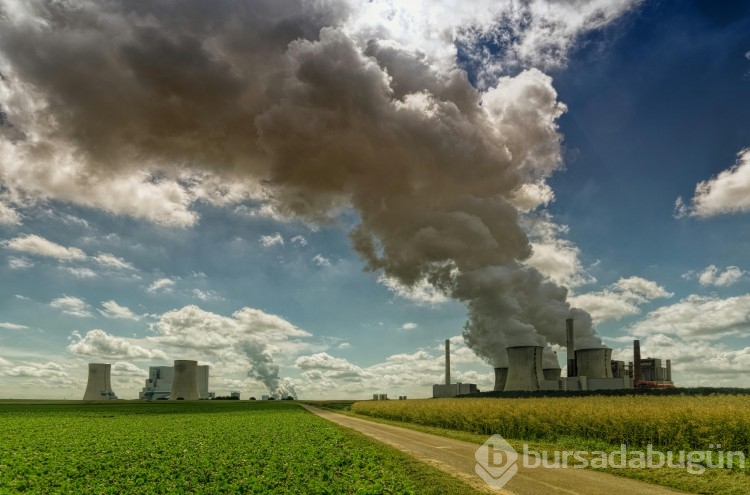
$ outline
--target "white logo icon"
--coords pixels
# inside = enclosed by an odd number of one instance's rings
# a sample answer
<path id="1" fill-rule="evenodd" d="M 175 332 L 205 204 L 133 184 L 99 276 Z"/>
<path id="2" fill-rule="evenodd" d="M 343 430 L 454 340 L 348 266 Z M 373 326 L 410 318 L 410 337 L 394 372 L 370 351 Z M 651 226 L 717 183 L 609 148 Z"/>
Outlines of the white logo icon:
<path id="1" fill-rule="evenodd" d="M 502 436 L 496 434 L 491 437 L 476 451 L 475 456 L 477 463 L 475 467 L 475 471 L 488 485 L 494 489 L 500 489 L 515 475 L 518 470 L 516 462 L 518 458 L 518 453 Z"/>

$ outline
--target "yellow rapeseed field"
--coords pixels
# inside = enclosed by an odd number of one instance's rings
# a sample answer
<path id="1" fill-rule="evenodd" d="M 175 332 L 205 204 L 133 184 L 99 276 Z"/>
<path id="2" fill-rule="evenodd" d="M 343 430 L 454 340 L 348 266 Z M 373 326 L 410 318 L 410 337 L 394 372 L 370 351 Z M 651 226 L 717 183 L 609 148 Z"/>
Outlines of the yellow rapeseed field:
<path id="1" fill-rule="evenodd" d="M 356 403 L 351 407 L 354 412 L 368 416 L 489 435 L 499 434 L 508 439 L 531 440 L 553 440 L 565 436 L 604 441 L 616 445 L 643 446 L 650 445 L 675 449 L 705 449 L 711 444 L 721 444 L 723 449 L 748 452 L 750 444 L 750 395 L 713 395 L 709 396 L 644 396 L 545 398 L 521 398 L 433 399 L 398 401 L 365 401 Z"/>

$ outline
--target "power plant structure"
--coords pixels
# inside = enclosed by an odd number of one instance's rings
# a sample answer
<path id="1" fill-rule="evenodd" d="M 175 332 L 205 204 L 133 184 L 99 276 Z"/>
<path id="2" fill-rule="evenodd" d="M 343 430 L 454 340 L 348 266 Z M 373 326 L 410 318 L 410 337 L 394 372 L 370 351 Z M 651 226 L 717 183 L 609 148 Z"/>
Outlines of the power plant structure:
<path id="1" fill-rule="evenodd" d="M 84 395 L 83 400 L 116 400 L 117 396 L 112 389 L 111 382 L 111 364 L 107 363 L 89 363 L 88 368 L 88 375 L 87 386 Z"/>
<path id="2" fill-rule="evenodd" d="M 575 343 L 573 319 L 566 319 L 566 327 L 568 372 L 566 377 L 562 377 L 559 366 L 543 368 L 543 346 L 519 346 L 506 348 L 508 357 L 508 367 L 495 368 L 495 380 L 494 391 L 536 391 L 541 390 L 586 391 L 628 389 L 636 387 L 641 388 L 674 388 L 671 373 L 671 360 L 667 360 L 663 368 L 660 359 L 651 358 L 640 359 L 640 341 L 634 340 L 634 361 L 626 368 L 624 361 L 615 361 L 611 359 L 612 349 L 606 347 L 575 349 Z"/>
<path id="3" fill-rule="evenodd" d="M 480 391 L 475 384 L 468 384 L 460 383 L 451 384 L 450 367 L 450 340 L 446 339 L 445 342 L 445 384 L 433 384 L 433 398 L 450 398 L 465 394 L 477 393 Z"/>
<path id="4" fill-rule="evenodd" d="M 494 367 L 495 382 L 493 392 L 539 391 L 581 391 L 614 390 L 638 388 L 673 388 L 671 369 L 671 360 L 666 360 L 663 367 L 661 359 L 653 358 L 640 359 L 640 341 L 634 340 L 634 361 L 626 365 L 624 361 L 612 360 L 612 349 L 605 347 L 575 349 L 574 319 L 570 318 L 566 320 L 567 368 L 567 376 L 563 377 L 559 364 L 554 366 L 544 365 L 543 346 L 515 346 L 507 347 L 508 367 Z M 475 384 L 450 383 L 450 340 L 445 340 L 445 384 L 433 384 L 433 398 L 446 398 L 479 392 Z"/>
<path id="5" fill-rule="evenodd" d="M 139 393 L 139 398 L 154 400 L 167 398 L 176 400 L 180 397 L 184 400 L 205 400 L 213 398 L 215 394 L 209 391 L 209 366 L 205 365 L 198 366 L 196 361 L 175 360 L 173 366 L 153 366 L 149 368 L 149 376 L 146 380 L 143 389 Z M 193 389 L 193 381 L 197 390 L 196 399 Z"/>

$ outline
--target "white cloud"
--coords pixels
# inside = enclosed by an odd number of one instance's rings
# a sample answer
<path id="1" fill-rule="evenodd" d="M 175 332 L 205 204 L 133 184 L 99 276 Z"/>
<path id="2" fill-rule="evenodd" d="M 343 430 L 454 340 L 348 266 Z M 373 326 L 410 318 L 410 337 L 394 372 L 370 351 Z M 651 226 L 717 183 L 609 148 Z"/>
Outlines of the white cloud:
<path id="1" fill-rule="evenodd" d="M 19 213 L 9 205 L 0 200 L 0 225 L 21 225 L 21 218 Z"/>
<path id="2" fill-rule="evenodd" d="M 32 262 L 26 258 L 22 257 L 18 257 L 10 256 L 8 259 L 8 266 L 12 269 L 26 269 L 34 266 Z"/>
<path id="3" fill-rule="evenodd" d="M 271 247 L 277 245 L 284 245 L 284 239 L 282 235 L 278 232 L 274 234 L 270 235 L 264 235 L 260 236 L 259 240 L 261 244 L 265 247 Z"/>
<path id="4" fill-rule="evenodd" d="M 741 279 L 745 273 L 745 272 L 736 266 L 727 266 L 723 272 L 714 265 L 710 265 L 697 275 L 700 284 L 707 286 L 715 286 L 724 287 L 732 285 Z"/>
<path id="5" fill-rule="evenodd" d="M 317 266 L 322 267 L 330 267 L 331 265 L 331 261 L 320 254 L 316 254 L 313 258 L 313 260 L 316 264 Z"/>
<path id="6" fill-rule="evenodd" d="M 563 238 L 570 230 L 567 226 L 555 223 L 551 215 L 544 211 L 537 214 L 528 215 L 523 218 L 523 223 L 529 235 L 533 249 L 532 256 L 524 262 L 535 268 L 556 283 L 570 288 L 574 288 L 595 282 L 595 278 L 586 271 L 580 259 L 580 249 L 572 242 Z"/>
<path id="7" fill-rule="evenodd" d="M 324 352 L 308 356 L 301 356 L 297 358 L 294 365 L 299 369 L 303 371 L 302 376 L 312 381 L 317 381 L 324 380 L 324 382 L 332 384 L 334 380 L 340 380 L 351 383 L 354 382 L 360 382 L 371 375 L 359 367 L 342 358 L 336 358 Z"/>
<path id="8" fill-rule="evenodd" d="M 98 310 L 104 317 L 115 319 L 122 319 L 139 320 L 140 317 L 134 313 L 128 308 L 117 304 L 113 299 L 102 303 L 103 309 Z"/>
<path id="9" fill-rule="evenodd" d="M 291 238 L 291 243 L 299 246 L 302 247 L 307 246 L 308 242 L 302 235 L 298 235 Z"/>
<path id="10" fill-rule="evenodd" d="M 23 325 L 22 325 L 6 322 L 0 322 L 0 328 L 6 329 L 9 330 L 26 330 L 30 327 Z"/>
<path id="11" fill-rule="evenodd" d="M 83 279 L 84 278 L 92 278 L 97 276 L 97 273 L 92 270 L 88 268 L 82 267 L 65 267 L 64 270 L 70 273 L 77 278 Z"/>
<path id="12" fill-rule="evenodd" d="M 406 330 L 410 330 L 414 329 L 418 327 L 418 324 L 411 322 L 406 322 L 408 323 L 404 323 L 401 327 L 401 329 Z"/>
<path id="13" fill-rule="evenodd" d="M 450 299 L 441 291 L 432 285 L 425 279 L 420 280 L 414 286 L 409 287 L 401 283 L 395 278 L 383 274 L 376 280 L 397 296 L 416 303 L 426 305 L 436 305 L 447 302 Z"/>
<path id="14" fill-rule="evenodd" d="M 118 361 L 113 364 L 111 368 L 111 374 L 114 376 L 125 376 L 144 377 L 148 377 L 148 372 L 140 368 L 134 364 L 128 362 Z"/>
<path id="15" fill-rule="evenodd" d="M 63 314 L 79 317 L 90 317 L 94 316 L 90 313 L 88 304 L 83 300 L 76 297 L 64 295 L 63 297 L 57 298 L 50 302 L 51 307 L 62 310 Z"/>
<path id="16" fill-rule="evenodd" d="M 37 235 L 32 234 L 18 237 L 5 242 L 5 247 L 16 251 L 48 257 L 66 261 L 71 260 L 82 260 L 86 258 L 85 252 L 75 247 L 67 247 L 57 244 Z"/>
<path id="17" fill-rule="evenodd" d="M 634 276 L 626 278 L 622 278 L 617 282 L 602 290 L 573 296 L 569 298 L 570 305 L 580 308 L 590 313 L 595 323 L 612 320 L 617 320 L 624 317 L 641 313 L 640 306 L 656 299 L 672 297 L 673 293 L 667 291 L 655 282 Z"/>
<path id="18" fill-rule="evenodd" d="M 686 204 L 680 196 L 675 203 L 675 216 L 679 218 L 688 216 L 705 218 L 727 213 L 738 213 L 750 211 L 750 147 L 739 152 L 737 162 L 731 167 L 708 180 L 699 182 L 696 187 L 691 204 Z"/>
<path id="19" fill-rule="evenodd" d="M 78 339 L 66 347 L 68 351 L 76 355 L 115 359 L 139 359 L 143 360 L 150 359 L 168 359 L 166 354 L 161 349 L 149 349 L 132 342 L 131 340 L 111 335 L 100 329 L 95 329 L 88 332 L 82 337 L 75 331 L 73 335 Z"/>
<path id="20" fill-rule="evenodd" d="M 0 374 L 3 375 L 13 377 L 42 378 L 66 378 L 69 376 L 59 364 L 53 362 L 41 363 L 33 363 L 33 362 L 7 369 L 1 369 Z"/>
<path id="21" fill-rule="evenodd" d="M 713 296 L 691 295 L 672 305 L 661 307 L 649 313 L 641 320 L 635 323 L 630 329 L 632 334 L 642 336 L 660 334 L 677 335 L 683 338 L 716 339 L 728 335 L 747 335 L 750 330 L 750 294 L 723 299 Z"/>
<path id="22" fill-rule="evenodd" d="M 148 340 L 172 346 L 203 350 L 210 354 L 220 353 L 242 341 L 249 339 L 289 349 L 295 348 L 294 339 L 309 337 L 309 333 L 299 328 L 277 315 L 269 314 L 257 309 L 245 307 L 237 311 L 228 317 L 206 311 L 193 305 L 164 313 L 154 327 L 158 334 L 154 337 L 148 337 Z"/>
<path id="23" fill-rule="evenodd" d="M 192 292 L 194 297 L 203 301 L 218 300 L 223 299 L 215 291 L 196 289 L 198 288 L 192 290 Z"/>
<path id="24" fill-rule="evenodd" d="M 546 206 L 556 198 L 551 187 L 543 181 L 538 183 L 531 183 L 523 184 L 519 189 L 515 191 L 512 198 L 512 202 L 515 207 L 524 212 L 529 212 L 534 210 L 541 206 Z"/>
<path id="25" fill-rule="evenodd" d="M 642 0 L 588 0 L 568 3 L 537 0 L 522 3 L 506 0 L 489 0 L 470 2 L 450 2 L 430 0 L 410 2 L 378 1 L 358 3 L 359 11 L 351 16 L 350 29 L 365 39 L 373 33 L 407 47 L 418 47 L 435 63 L 449 67 L 456 58 L 456 44 L 460 44 L 476 65 L 483 68 L 480 78 L 480 86 L 490 85 L 499 73 L 518 66 L 553 68 L 565 65 L 568 53 L 574 47 L 582 34 L 608 25 L 639 4 Z M 502 45 L 501 51 L 484 48 L 489 40 Z M 452 43 L 452 36 L 458 37 L 458 43 Z"/>
<path id="26" fill-rule="evenodd" d="M 167 292 L 171 292 L 175 284 L 174 280 L 167 278 L 162 278 L 155 281 L 148 287 L 147 291 L 151 293 L 160 292 L 158 291 Z"/>
<path id="27" fill-rule="evenodd" d="M 120 258 L 108 253 L 99 253 L 93 259 L 100 264 L 109 267 L 117 269 L 130 270 L 134 270 L 134 268 L 131 264 Z"/>

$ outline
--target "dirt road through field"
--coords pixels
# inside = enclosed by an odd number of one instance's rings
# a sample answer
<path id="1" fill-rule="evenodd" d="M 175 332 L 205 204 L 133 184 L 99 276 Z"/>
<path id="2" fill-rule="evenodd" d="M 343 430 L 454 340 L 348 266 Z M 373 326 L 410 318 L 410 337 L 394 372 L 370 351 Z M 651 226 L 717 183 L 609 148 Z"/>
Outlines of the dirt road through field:
<path id="1" fill-rule="evenodd" d="M 303 405 L 309 411 L 331 421 L 353 429 L 407 453 L 438 468 L 462 479 L 477 489 L 491 493 L 509 495 L 551 495 L 555 494 L 598 495 L 609 493 L 621 493 L 631 495 L 661 495 L 687 493 L 684 492 L 591 470 L 570 468 L 563 469 L 525 468 L 521 458 L 517 461 L 518 471 L 501 490 L 492 490 L 475 472 L 476 461 L 475 454 L 479 445 L 360 419 L 309 406 Z"/>

